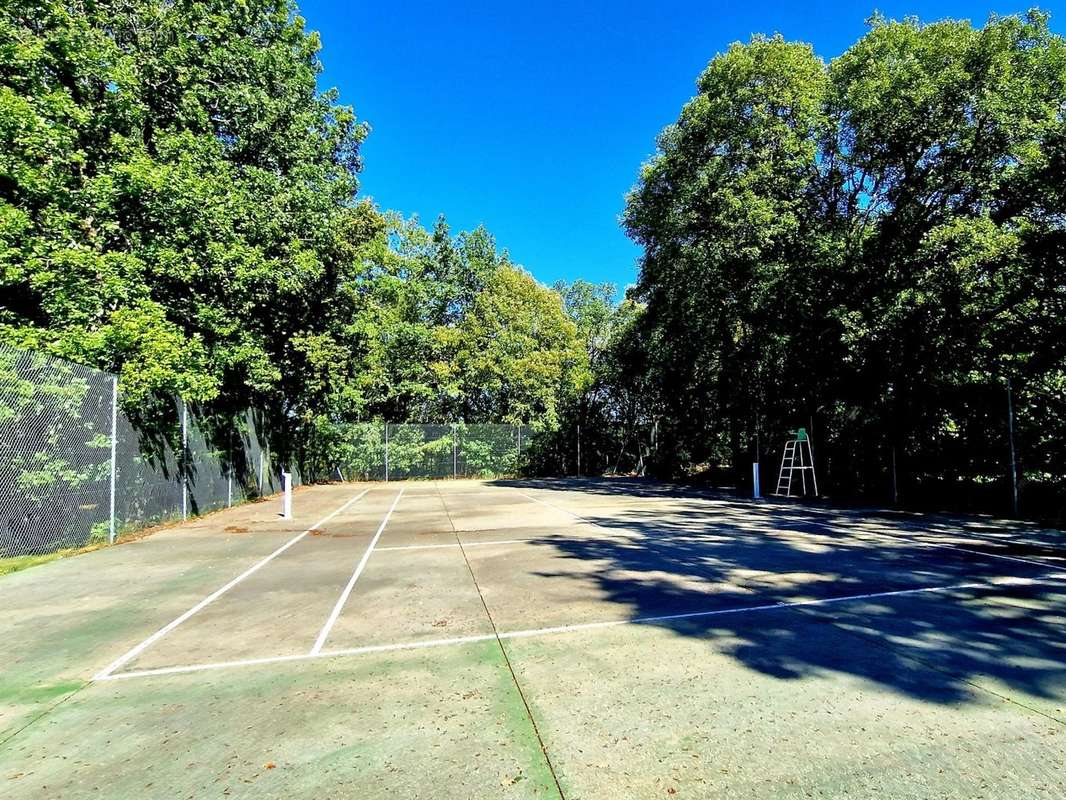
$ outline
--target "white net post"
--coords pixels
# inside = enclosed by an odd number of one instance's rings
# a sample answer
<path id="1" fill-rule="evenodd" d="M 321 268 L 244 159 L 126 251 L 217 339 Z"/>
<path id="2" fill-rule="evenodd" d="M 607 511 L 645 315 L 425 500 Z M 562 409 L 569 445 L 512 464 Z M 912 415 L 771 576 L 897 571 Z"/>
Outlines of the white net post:
<path id="1" fill-rule="evenodd" d="M 110 459 L 110 489 L 109 512 L 109 543 L 114 544 L 116 536 L 116 467 L 117 445 L 117 414 L 118 392 L 118 376 L 112 376 L 111 426 Z"/>
<path id="2" fill-rule="evenodd" d="M 283 518 L 288 519 L 292 519 L 292 473 L 287 471 L 282 473 L 283 491 Z"/>

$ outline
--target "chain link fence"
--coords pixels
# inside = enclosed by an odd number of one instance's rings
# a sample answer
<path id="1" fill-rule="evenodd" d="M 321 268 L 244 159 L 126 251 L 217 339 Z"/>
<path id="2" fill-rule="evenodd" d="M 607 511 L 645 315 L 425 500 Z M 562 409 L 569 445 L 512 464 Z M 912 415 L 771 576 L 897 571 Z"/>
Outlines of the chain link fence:
<path id="1" fill-rule="evenodd" d="M 225 507 L 280 490 L 281 465 L 274 462 L 260 417 L 252 410 L 236 420 L 223 421 L 201 418 L 180 398 L 161 405 L 161 417 L 167 424 L 137 425 L 122 408 L 120 384 L 116 376 L 38 353 L 0 345 L 0 557 L 51 552 L 60 549 L 112 541 L 124 532 Z M 301 482 L 298 468 L 292 468 L 294 486 Z"/>
<path id="2" fill-rule="evenodd" d="M 204 418 L 179 398 L 164 400 L 153 410 L 150 425 L 133 418 L 123 408 L 120 382 L 116 376 L 49 356 L 0 344 L 0 557 L 43 553 L 115 540 L 125 532 L 226 507 L 281 490 L 281 465 L 273 458 L 262 415 L 251 409 L 236 419 Z M 518 474 L 524 466 L 535 435 L 530 427 L 498 424 L 458 424 L 440 425 L 357 423 L 349 426 L 325 477 L 352 480 L 393 480 L 415 478 L 490 477 Z M 302 483 L 299 467 L 291 465 L 294 486 Z"/>
<path id="3" fill-rule="evenodd" d="M 341 451 L 342 455 L 336 466 L 338 477 L 350 480 L 385 480 L 478 477 L 484 478 L 519 474 L 535 435 L 530 427 L 501 424 L 428 424 L 360 423 L 351 426 Z"/>

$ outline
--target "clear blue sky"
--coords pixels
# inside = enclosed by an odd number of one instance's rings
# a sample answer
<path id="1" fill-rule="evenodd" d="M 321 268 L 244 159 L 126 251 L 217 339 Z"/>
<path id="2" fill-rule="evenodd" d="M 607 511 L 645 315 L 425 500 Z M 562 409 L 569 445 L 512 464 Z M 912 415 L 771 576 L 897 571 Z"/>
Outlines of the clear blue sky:
<path id="1" fill-rule="evenodd" d="M 656 133 L 676 118 L 706 63 L 731 43 L 761 32 L 809 42 L 825 60 L 840 54 L 865 31 L 865 20 L 876 8 L 889 17 L 916 15 L 925 22 L 950 16 L 983 23 L 990 13 L 1018 13 L 1034 2 L 857 2 L 806 1 L 591 3 L 571 2 L 348 2 L 344 0 L 297 0 L 309 27 L 323 36 L 324 88 L 335 86 L 373 130 L 363 149 L 365 163 L 361 193 L 373 197 L 382 207 L 419 216 L 428 227 L 443 211 L 455 231 L 485 224 L 514 258 L 544 283 L 579 278 L 616 283 L 620 289 L 635 279 L 638 250 L 623 234 L 617 220 L 641 163 L 653 153 Z M 1064 31 L 1066 0 L 1039 3 L 1052 14 L 1053 29 Z"/>

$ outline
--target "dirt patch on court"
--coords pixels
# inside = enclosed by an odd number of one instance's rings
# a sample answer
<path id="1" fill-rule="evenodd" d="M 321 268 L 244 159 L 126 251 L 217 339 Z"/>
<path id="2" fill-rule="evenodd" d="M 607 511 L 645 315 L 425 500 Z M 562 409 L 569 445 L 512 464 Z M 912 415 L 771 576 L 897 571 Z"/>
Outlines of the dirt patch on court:
<path id="1" fill-rule="evenodd" d="M 314 537 L 333 538 L 354 538 L 360 534 L 354 533 L 339 533 L 327 532 L 320 529 L 311 528 L 308 534 Z"/>
<path id="2" fill-rule="evenodd" d="M 224 528 L 224 532 L 235 534 L 244 534 L 249 532 L 248 527 L 236 525 L 229 525 Z"/>

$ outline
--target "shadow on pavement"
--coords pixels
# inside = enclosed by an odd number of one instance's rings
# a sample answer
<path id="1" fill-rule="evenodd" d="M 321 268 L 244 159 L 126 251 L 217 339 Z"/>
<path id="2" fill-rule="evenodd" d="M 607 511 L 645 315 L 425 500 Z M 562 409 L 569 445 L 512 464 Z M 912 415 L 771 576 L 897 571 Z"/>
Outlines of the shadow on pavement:
<path id="1" fill-rule="evenodd" d="M 1061 708 L 1066 680 L 1066 551 L 1060 547 L 1062 533 L 1027 526 L 1003 527 L 976 521 L 907 515 L 906 521 L 884 515 L 737 500 L 730 496 L 639 480 L 500 480 L 493 485 L 522 489 L 548 489 L 586 494 L 597 513 L 583 512 L 581 498 L 571 503 L 573 512 L 604 530 L 603 537 L 536 540 L 559 557 L 589 563 L 589 570 L 535 573 L 560 580 L 592 580 L 608 602 L 624 606 L 632 619 L 711 611 L 973 583 L 978 587 L 863 599 L 766 613 L 727 613 L 656 622 L 684 636 L 719 639 L 726 653 L 753 670 L 787 680 L 822 671 L 853 674 L 927 701 L 952 704 L 972 697 L 973 681 L 990 679 Z M 879 650 L 880 658 L 854 660 L 830 644 L 842 630 L 861 637 Z M 810 621 L 833 623 L 834 636 L 812 637 Z M 625 505 L 625 498 L 669 498 L 661 507 Z M 619 498 L 619 511 L 603 511 L 605 503 L 591 500 L 596 495 Z M 1003 579 L 1028 579 L 1028 583 L 1011 585 Z M 935 669 L 916 670 L 916 659 Z M 544 498 L 559 505 L 561 498 Z"/>

